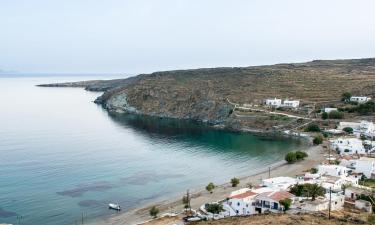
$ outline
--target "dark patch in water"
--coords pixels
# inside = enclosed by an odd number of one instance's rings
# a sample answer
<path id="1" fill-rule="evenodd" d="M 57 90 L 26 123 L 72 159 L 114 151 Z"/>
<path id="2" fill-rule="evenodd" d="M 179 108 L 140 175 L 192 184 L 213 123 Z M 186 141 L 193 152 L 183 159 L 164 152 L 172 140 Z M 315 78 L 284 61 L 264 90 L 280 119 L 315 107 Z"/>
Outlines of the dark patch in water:
<path id="1" fill-rule="evenodd" d="M 123 178 L 121 180 L 123 183 L 133 185 L 146 185 L 151 182 L 159 182 L 163 180 L 169 179 L 178 178 L 185 176 L 186 175 L 180 174 L 158 174 L 154 172 L 148 171 L 142 171 L 144 172 L 139 172 L 134 174 L 131 176 Z"/>
<path id="2" fill-rule="evenodd" d="M 112 188 L 113 187 L 110 183 L 103 181 L 105 182 L 98 182 L 90 184 L 80 185 L 79 185 L 75 188 L 59 192 L 56 193 L 63 196 L 77 197 L 81 197 L 84 193 L 91 191 L 105 191 Z"/>
<path id="3" fill-rule="evenodd" d="M 9 211 L 3 210 L 1 207 L 0 210 L 0 218 L 6 218 L 10 217 L 17 216 L 17 213 Z"/>
<path id="4" fill-rule="evenodd" d="M 79 202 L 78 205 L 84 207 L 90 207 L 101 206 L 105 206 L 106 203 L 104 201 L 92 200 L 83 200 Z"/>

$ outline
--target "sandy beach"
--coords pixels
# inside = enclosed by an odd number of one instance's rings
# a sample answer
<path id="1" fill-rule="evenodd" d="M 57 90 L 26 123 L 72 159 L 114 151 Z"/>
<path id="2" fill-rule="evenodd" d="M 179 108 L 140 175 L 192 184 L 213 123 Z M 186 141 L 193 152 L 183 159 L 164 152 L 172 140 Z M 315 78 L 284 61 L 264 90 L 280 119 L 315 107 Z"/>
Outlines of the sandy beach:
<path id="1" fill-rule="evenodd" d="M 157 206 L 160 211 L 160 215 L 164 213 L 173 212 L 179 213 L 183 210 L 182 195 L 181 197 L 158 202 L 151 203 L 140 208 L 135 209 L 107 218 L 102 219 L 96 222 L 96 225 L 127 225 L 138 224 L 150 220 L 149 209 L 153 206 Z M 262 179 L 268 178 L 269 174 L 269 170 L 267 166 L 258 171 L 249 171 L 250 176 L 240 178 L 240 185 L 234 188 L 228 183 L 217 186 L 212 194 L 208 193 L 203 186 L 200 190 L 192 191 L 191 194 L 192 194 L 191 205 L 193 209 L 197 209 L 204 203 L 225 199 L 232 191 L 245 187 L 250 183 L 253 185 L 259 185 Z M 271 177 L 282 176 L 293 176 L 301 174 L 320 163 L 324 160 L 324 151 L 322 146 L 311 146 L 305 151 L 310 155 L 305 160 L 294 164 L 287 164 L 284 162 L 280 162 L 272 166 L 270 172 Z"/>

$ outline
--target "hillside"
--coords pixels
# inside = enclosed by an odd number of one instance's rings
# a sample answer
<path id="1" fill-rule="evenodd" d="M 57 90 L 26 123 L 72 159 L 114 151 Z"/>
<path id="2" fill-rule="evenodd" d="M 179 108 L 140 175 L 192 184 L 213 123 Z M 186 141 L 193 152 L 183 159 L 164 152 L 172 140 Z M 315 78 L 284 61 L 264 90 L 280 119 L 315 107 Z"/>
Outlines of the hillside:
<path id="1" fill-rule="evenodd" d="M 141 75 L 124 80 L 96 82 L 94 87 L 87 84 L 86 88 L 90 90 L 108 90 L 95 101 L 110 110 L 120 112 L 124 111 L 154 116 L 191 119 L 205 121 L 213 123 L 224 123 L 234 119 L 231 115 L 233 106 L 228 103 L 227 99 L 233 102 L 259 104 L 266 98 L 275 97 L 299 99 L 303 102 L 310 102 L 319 103 L 329 101 L 336 101 L 340 99 L 343 92 L 348 91 L 358 95 L 366 95 L 373 96 L 375 92 L 375 58 L 367 59 L 339 60 L 320 60 L 304 63 L 281 64 L 265 66 L 201 69 L 168 71 Z"/>

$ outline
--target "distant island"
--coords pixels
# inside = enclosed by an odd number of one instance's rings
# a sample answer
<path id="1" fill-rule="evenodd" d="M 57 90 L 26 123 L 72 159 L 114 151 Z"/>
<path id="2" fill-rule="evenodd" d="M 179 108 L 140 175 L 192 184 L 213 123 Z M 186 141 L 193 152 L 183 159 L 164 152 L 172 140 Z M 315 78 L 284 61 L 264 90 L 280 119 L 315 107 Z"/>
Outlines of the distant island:
<path id="1" fill-rule="evenodd" d="M 314 113 L 319 113 L 320 108 L 332 106 L 340 102 L 344 92 L 349 92 L 354 95 L 375 96 L 375 58 L 367 58 L 365 59 L 333 60 L 316 60 L 305 63 L 297 63 L 244 67 L 218 68 L 210 68 L 156 72 L 149 74 L 143 74 L 125 79 L 88 81 L 54 84 L 44 84 L 38 86 L 59 87 L 82 87 L 90 91 L 105 91 L 95 102 L 111 111 L 120 113 L 125 112 L 152 116 L 196 120 L 222 127 L 238 130 L 274 130 L 278 128 L 285 131 L 293 123 L 296 127 L 312 118 Z M 293 99 L 300 101 L 302 105 L 297 109 L 275 109 L 262 106 L 267 98 Z"/>

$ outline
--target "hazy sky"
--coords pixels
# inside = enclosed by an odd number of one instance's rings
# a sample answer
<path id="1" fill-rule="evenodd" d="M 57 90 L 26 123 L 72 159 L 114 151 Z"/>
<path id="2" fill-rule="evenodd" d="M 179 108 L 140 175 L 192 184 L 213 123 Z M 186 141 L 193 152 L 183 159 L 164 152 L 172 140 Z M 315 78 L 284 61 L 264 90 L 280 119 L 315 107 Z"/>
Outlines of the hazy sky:
<path id="1" fill-rule="evenodd" d="M 26 72 L 95 73 L 115 72 L 134 73 L 150 72 L 160 70 L 224 66 L 241 66 L 306 61 L 318 59 L 354 58 L 375 57 L 375 0 L 369 0 L 241 0 L 90 0 L 0 0 L 0 69 Z"/>

